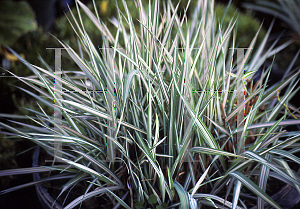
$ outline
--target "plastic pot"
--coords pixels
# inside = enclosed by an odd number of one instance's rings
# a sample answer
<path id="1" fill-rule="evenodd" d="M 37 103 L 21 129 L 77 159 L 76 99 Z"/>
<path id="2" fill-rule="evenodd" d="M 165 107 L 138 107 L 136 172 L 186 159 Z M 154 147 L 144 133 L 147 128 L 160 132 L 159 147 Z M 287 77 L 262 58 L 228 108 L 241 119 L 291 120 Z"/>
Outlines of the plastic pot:
<path id="1" fill-rule="evenodd" d="M 300 196 L 298 191 L 292 186 L 288 184 L 287 184 L 276 193 L 270 197 L 283 209 L 290 209 L 300 202 Z M 271 206 L 267 203 L 265 203 L 264 206 L 265 209 L 269 209 L 274 208 Z M 257 209 L 257 206 L 255 206 L 250 209 Z M 297 173 L 300 174 L 300 168 Z"/>
<path id="2" fill-rule="evenodd" d="M 275 194 L 271 196 L 271 197 L 276 203 L 282 207 L 282 209 L 290 209 L 300 202 L 300 196 L 297 190 L 292 186 L 288 184 L 285 186 Z M 59 203 L 55 202 L 54 198 L 49 194 L 42 184 L 36 184 L 35 186 L 38 197 L 39 200 L 44 209 L 63 209 L 63 208 Z M 32 166 L 34 167 L 38 166 L 38 163 L 40 148 L 38 145 L 34 153 Z M 40 176 L 39 173 L 34 173 L 33 176 L 33 180 L 35 181 L 40 180 Z M 264 208 L 267 209 L 271 209 L 272 207 L 267 203 L 265 203 Z M 250 209 L 257 209 L 257 206 L 255 206 Z M 300 168 L 297 173 L 300 174 Z"/>
<path id="3" fill-rule="evenodd" d="M 47 191 L 44 186 L 40 183 L 41 184 L 36 184 L 35 186 L 39 201 L 44 209 L 63 209 L 63 207 L 53 199 L 53 198 Z M 39 155 L 40 151 L 40 147 L 38 146 L 37 146 L 34 153 L 33 157 L 33 161 L 32 166 L 34 167 L 38 166 Z M 33 173 L 33 180 L 35 181 L 40 180 L 40 176 L 39 173 Z"/>

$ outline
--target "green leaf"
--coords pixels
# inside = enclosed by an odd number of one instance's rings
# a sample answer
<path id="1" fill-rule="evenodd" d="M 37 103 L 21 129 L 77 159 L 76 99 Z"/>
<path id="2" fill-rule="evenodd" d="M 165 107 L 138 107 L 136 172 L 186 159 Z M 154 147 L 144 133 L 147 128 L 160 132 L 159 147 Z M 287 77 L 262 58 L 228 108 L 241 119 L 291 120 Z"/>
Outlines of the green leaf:
<path id="1" fill-rule="evenodd" d="M 259 146 L 263 140 L 265 140 L 269 135 L 271 133 L 276 129 L 278 125 L 285 117 L 285 115 L 282 117 L 277 121 L 276 122 L 263 136 L 264 137 L 262 137 L 257 141 L 256 142 L 254 145 L 249 148 L 249 150 L 251 150 L 256 151 L 259 147 Z"/>
<path id="2" fill-rule="evenodd" d="M 138 209 L 143 209 L 144 205 L 143 207 L 144 203 L 145 202 L 140 201 L 138 203 L 137 201 L 134 205 L 135 208 Z"/>
<path id="3" fill-rule="evenodd" d="M 272 206 L 276 208 L 281 209 L 281 207 L 269 196 L 262 190 L 252 181 L 251 180 L 241 173 L 237 171 L 229 173 L 229 175 L 235 178 L 241 182 L 241 183 L 258 196 L 265 200 L 267 202 Z"/>
<path id="4" fill-rule="evenodd" d="M 276 149 L 273 149 L 269 151 L 269 153 L 276 154 L 287 158 L 294 161 L 295 162 L 299 164 L 300 164 L 300 158 L 290 153 L 289 151 Z"/>
<path id="5" fill-rule="evenodd" d="M 196 198 L 204 198 L 208 200 L 208 201 L 213 199 L 214 200 L 218 201 L 220 203 L 225 205 L 230 208 L 232 207 L 232 203 L 216 195 L 207 194 L 203 193 L 197 193 L 193 196 Z M 240 209 L 242 208 L 238 206 L 235 208 Z M 213 201 L 212 204 L 214 205 Z"/>
<path id="6" fill-rule="evenodd" d="M 237 206 L 238 201 L 241 189 L 241 182 L 237 180 L 236 179 L 235 184 L 233 195 L 233 200 L 232 209 L 235 209 Z"/>
<path id="7" fill-rule="evenodd" d="M 191 196 L 193 195 L 188 194 L 189 198 L 190 208 L 193 209 L 197 209 L 197 203 L 196 199 Z"/>
<path id="8" fill-rule="evenodd" d="M 123 186 L 123 184 L 119 178 L 115 175 L 113 171 L 110 170 L 107 166 L 102 163 L 103 162 L 98 161 L 92 157 L 85 153 L 78 151 L 73 150 L 76 152 L 80 154 L 85 157 L 88 161 L 93 163 L 97 166 L 105 171 L 110 175 L 118 182 L 120 186 Z"/>
<path id="9" fill-rule="evenodd" d="M 57 158 L 62 160 L 66 162 L 71 165 L 72 165 L 81 170 L 84 172 L 85 172 L 93 176 L 96 176 L 101 180 L 107 183 L 117 185 L 119 184 L 117 183 L 104 175 L 100 173 L 99 173 L 92 169 L 81 164 L 77 163 L 74 162 L 60 157 L 57 157 Z"/>
<path id="10" fill-rule="evenodd" d="M 164 208 L 167 208 L 168 207 L 168 203 L 164 202 L 160 205 Z"/>
<path id="11" fill-rule="evenodd" d="M 75 207 L 79 204 L 85 200 L 97 195 L 108 192 L 108 190 L 111 191 L 118 190 L 122 188 L 118 186 L 109 186 L 107 187 L 96 189 L 93 191 L 80 196 L 74 200 L 65 207 L 63 208 L 66 209 L 71 209 Z"/>
<path id="12" fill-rule="evenodd" d="M 180 199 L 181 207 L 187 209 L 191 208 L 189 206 L 189 199 L 188 192 L 183 188 L 181 184 L 180 184 L 176 181 L 174 181 L 174 186 L 177 192 Z"/>
<path id="13" fill-rule="evenodd" d="M 294 178 L 288 175 L 277 167 L 277 166 L 270 162 L 264 158 L 260 156 L 255 153 L 250 151 L 246 151 L 245 154 L 248 157 L 252 159 L 253 159 L 259 163 L 260 163 L 266 166 L 272 170 L 276 172 L 288 180 L 300 186 L 300 181 L 298 179 L 294 179 Z"/>
<path id="14" fill-rule="evenodd" d="M 65 179 L 69 179 L 75 177 L 75 175 L 65 175 L 57 174 L 59 175 L 55 175 L 50 177 L 45 178 L 35 181 L 27 183 L 20 185 L 7 189 L 0 191 L 0 195 L 1 195 L 14 191 L 31 186 L 48 181 L 54 180 Z"/>
<path id="15" fill-rule="evenodd" d="M 131 209 L 124 201 L 112 192 L 108 189 L 107 190 L 108 192 L 115 197 L 115 198 L 123 207 L 127 209 Z"/>
<path id="16" fill-rule="evenodd" d="M 201 153 L 213 155 L 232 156 L 230 157 L 243 157 L 243 156 L 238 155 L 228 152 L 222 150 L 216 149 L 205 147 L 194 147 L 190 149 L 190 152 Z"/>
<path id="17" fill-rule="evenodd" d="M 102 24 L 89 9 L 89 8 L 78 0 L 76 0 L 80 6 L 89 17 L 101 32 L 108 38 L 111 43 L 114 43 L 115 41 L 109 30 L 107 30 L 107 28 L 102 25 Z"/>
<path id="18" fill-rule="evenodd" d="M 201 184 L 204 180 L 207 175 L 208 172 L 210 168 L 210 165 L 202 175 L 193 189 L 192 194 L 191 192 L 191 196 L 193 196 L 197 190 L 198 190 Z"/>
<path id="19" fill-rule="evenodd" d="M 174 196 L 175 195 L 174 182 L 172 178 L 172 177 L 169 167 L 167 166 L 168 180 L 170 189 L 172 193 L 172 200 Z"/>
<path id="20" fill-rule="evenodd" d="M 125 83 L 124 90 L 123 99 L 124 105 L 126 105 L 127 97 L 128 99 L 129 92 L 133 78 L 133 77 L 139 73 L 139 71 L 137 70 L 133 70 L 131 71 L 127 74 Z"/>
<path id="21" fill-rule="evenodd" d="M 75 176 L 75 177 L 71 179 L 65 184 L 64 184 L 60 193 L 57 197 L 58 198 L 69 188 L 73 185 L 80 182 L 81 181 L 86 177 L 89 175 L 86 173 L 81 172 L 79 173 Z"/>
<path id="22" fill-rule="evenodd" d="M 215 204 L 210 197 L 206 197 L 207 200 L 216 208 L 218 208 Z"/>
<path id="23" fill-rule="evenodd" d="M 0 45 L 6 44 L 7 45 L 11 45 L 15 43 L 19 37 L 29 32 L 29 31 L 33 31 L 37 29 L 37 23 L 35 19 L 35 15 L 29 3 L 25 1 L 18 2 L 12 1 L 2 1 L 0 9 L 0 32 L 1 30 L 0 39 Z"/>
<path id="24" fill-rule="evenodd" d="M 148 203 L 150 204 L 154 204 L 157 203 L 157 199 L 155 195 L 153 194 L 151 194 L 148 199 Z"/>

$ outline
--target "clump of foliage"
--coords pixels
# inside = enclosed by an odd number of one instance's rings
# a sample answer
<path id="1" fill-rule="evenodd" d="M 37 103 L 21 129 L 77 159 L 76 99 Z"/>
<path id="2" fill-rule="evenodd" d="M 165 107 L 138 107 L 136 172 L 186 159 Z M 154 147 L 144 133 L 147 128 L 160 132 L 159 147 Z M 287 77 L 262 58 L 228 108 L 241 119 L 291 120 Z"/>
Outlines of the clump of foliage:
<path id="1" fill-rule="evenodd" d="M 46 113 L 41 106 L 41 112 L 33 111 L 36 118 L 31 119 L 38 124 L 30 127 L 20 123 L 20 128 L 15 128 L 0 122 L 2 127 L 11 131 L 16 138 L 21 137 L 35 142 L 60 162 L 58 166 L 0 171 L 0 176 L 51 170 L 59 170 L 71 180 L 63 185 L 61 194 L 72 190 L 73 185 L 83 182 L 87 183 L 86 192 L 77 198 L 67 202 L 65 208 L 73 208 L 90 198 L 104 193 L 109 200 L 106 206 L 110 208 L 121 206 L 125 208 L 163 208 L 167 207 L 196 208 L 201 205 L 223 208 L 241 208 L 255 204 L 262 208 L 265 202 L 276 208 L 281 208 L 265 191 L 269 176 L 292 185 L 300 192 L 299 176 L 293 171 L 286 159 L 299 163 L 297 143 L 300 139 L 299 132 L 286 132 L 285 127 L 289 125 L 300 124 L 300 119 L 290 119 L 291 114 L 288 109 L 288 102 L 298 89 L 295 89 L 298 72 L 292 75 L 287 74 L 275 86 L 267 86 L 264 81 L 268 79 L 270 69 L 266 69 L 257 83 L 253 83 L 253 76 L 266 59 L 291 43 L 289 42 L 277 47 L 273 44 L 270 48 L 265 49 L 266 44 L 271 28 L 267 32 L 262 42 L 257 45 L 257 50 L 252 53 L 259 31 L 256 34 L 249 47 L 239 69 L 234 58 L 235 41 L 233 20 L 227 27 L 216 24 L 213 1 L 198 1 L 194 15 L 190 17 L 191 25 L 187 25 L 186 16 L 178 17 L 178 5 L 173 5 L 171 1 L 151 1 L 146 10 L 141 1 L 137 1 L 139 29 L 135 27 L 132 17 L 125 0 L 121 1 L 125 13 L 118 12 L 114 22 L 116 33 L 112 33 L 101 20 L 96 12 L 94 13 L 78 0 L 77 4 L 96 26 L 102 39 L 101 49 L 95 46 L 80 19 L 73 18 L 73 27 L 79 43 L 75 48 L 64 42 L 59 41 L 78 68 L 71 72 L 63 72 L 62 78 L 57 77 L 51 67 L 44 68 L 30 64 L 16 53 L 12 51 L 37 77 L 15 77 L 30 84 L 32 88 L 42 93 L 44 97 L 36 96 L 37 100 L 51 108 L 54 97 L 56 111 L 60 111 L 63 116 L 62 121 Z M 57 93 L 53 85 L 53 78 L 62 84 L 62 91 Z M 51 176 L 40 181 L 62 177 L 51 172 Z M 285 93 L 279 96 L 279 90 L 287 87 Z M 58 143 L 62 143 L 64 149 L 55 149 Z M 82 81 L 80 75 L 85 75 L 89 82 Z M 1 192 L 2 195 L 17 188 L 12 188 Z M 67 93 L 74 90 L 78 93 Z M 254 203 L 248 199 L 255 199 Z"/>
<path id="2" fill-rule="evenodd" d="M 46 50 L 49 48 L 60 47 L 59 43 L 51 36 L 53 35 L 59 39 L 64 41 L 68 44 L 73 46 L 77 44 L 77 40 L 74 35 L 73 29 L 69 23 L 73 19 L 71 13 L 67 13 L 67 17 L 61 17 L 54 21 L 52 30 L 50 33 L 46 33 L 42 28 L 31 28 L 32 32 L 24 31 L 27 34 L 21 37 L 17 43 L 11 43 L 6 40 L 5 44 L 12 47 L 15 51 L 20 52 L 27 61 L 36 65 L 46 63 L 50 66 L 54 66 L 54 61 L 53 50 Z M 251 41 L 259 27 L 259 23 L 252 17 L 249 14 L 245 15 L 239 12 L 235 12 L 236 8 L 231 4 L 226 12 L 226 6 L 217 3 L 214 10 L 215 12 L 217 24 L 219 24 L 225 12 L 226 14 L 223 24 L 226 28 L 234 15 L 239 17 L 237 20 L 237 42 L 240 47 L 249 46 Z M 114 17 L 118 9 L 120 9 L 124 14 L 125 10 L 122 4 L 122 0 L 117 1 L 120 8 L 117 8 L 114 1 L 101 0 L 103 1 L 95 1 L 96 8 L 101 21 L 105 22 L 112 34 L 116 34 L 117 29 L 114 25 Z M 20 76 L 28 76 L 31 71 L 19 62 L 16 57 L 3 48 L 0 48 L 0 54 L 11 57 L 8 61 L 9 63 L 9 67 L 16 74 Z M 81 20 L 94 45 L 100 47 L 102 42 L 102 38 L 99 34 L 96 27 L 90 20 L 88 16 L 82 15 Z M 4 91 L 19 98 L 25 99 L 29 102 L 29 97 L 25 96 L 20 90 L 11 85 L 4 85 L 4 83 L 10 83 L 15 85 L 16 80 L 13 78 L 3 77 L 1 87 Z M 187 17 L 192 17 L 193 8 L 197 7 L 197 1 L 190 1 L 189 6 L 185 14 L 185 8 L 188 2 L 189 1 L 180 1 L 180 2 L 177 13 L 181 16 L 186 15 Z M 137 30 L 140 30 L 140 23 L 137 21 L 139 12 L 134 1 L 127 2 L 127 6 L 132 13 L 132 19 Z M 32 19 L 23 19 L 30 24 L 35 23 L 33 13 L 28 5 L 24 6 L 24 2 L 21 2 L 22 8 L 30 10 L 26 15 Z M 260 43 L 266 32 L 262 28 L 257 38 Z M 76 6 L 71 11 L 75 18 L 79 20 L 79 17 Z M 65 66 L 65 70 L 73 69 L 77 66 L 72 63 Z M 183 33 L 185 34 L 185 27 L 190 27 L 191 23 L 190 18 L 187 21 L 187 25 L 183 25 Z M 17 85 L 22 88 L 28 90 L 27 86 L 19 82 Z M 39 54 L 44 61 L 45 62 L 38 61 L 35 57 Z M 94 11 L 93 4 L 87 4 L 88 8 L 92 11 Z M 64 62 L 69 58 L 63 50 Z M 6 4 L 16 4 L 19 2 L 9 2 Z M 18 103 L 14 103 L 15 108 L 18 108 Z M 148 5 L 145 5 L 145 10 L 148 11 Z M 175 29 L 172 34 L 174 37 L 176 34 Z M 160 9 L 163 10 L 163 4 L 161 4 Z M 4 37 L 14 37 L 10 35 L 8 35 Z M 176 5 L 179 1 L 174 1 Z M 12 28 L 12 23 L 8 25 Z M 128 29 L 125 23 L 125 28 Z M 20 113 L 21 110 L 16 113 Z"/>

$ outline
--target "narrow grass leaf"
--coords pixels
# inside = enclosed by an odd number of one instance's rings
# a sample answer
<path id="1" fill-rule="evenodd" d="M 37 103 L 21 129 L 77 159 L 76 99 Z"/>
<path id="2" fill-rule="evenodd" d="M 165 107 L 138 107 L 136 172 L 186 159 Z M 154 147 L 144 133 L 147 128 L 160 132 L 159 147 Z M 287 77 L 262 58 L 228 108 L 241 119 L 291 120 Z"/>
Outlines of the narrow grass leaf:
<path id="1" fill-rule="evenodd" d="M 100 173 L 99 173 L 92 169 L 81 164 L 77 163 L 74 162 L 60 157 L 57 157 L 57 158 L 62 160 L 75 167 L 93 176 L 96 176 L 101 180 L 107 183 L 117 185 L 119 184 L 114 181 L 110 179 L 104 175 Z"/>
<path id="2" fill-rule="evenodd" d="M 244 175 L 241 173 L 237 171 L 236 171 L 234 172 L 229 173 L 229 175 L 237 179 L 238 180 L 245 186 L 254 193 L 263 199 L 267 202 L 272 206 L 275 208 L 280 209 L 282 208 L 269 196 L 263 191 L 252 181 Z"/>
<path id="3" fill-rule="evenodd" d="M 189 209 L 189 197 L 187 191 L 183 188 L 181 184 L 180 184 L 176 181 L 174 181 L 174 186 L 177 192 L 180 199 L 181 207 L 187 209 Z"/>
<path id="4" fill-rule="evenodd" d="M 109 186 L 107 187 L 96 189 L 93 191 L 86 194 L 80 196 L 67 205 L 64 209 L 71 209 L 75 207 L 79 204 L 85 200 L 97 195 L 104 193 L 108 192 L 106 191 L 108 190 L 113 191 L 121 189 L 121 187 L 119 186 Z"/>

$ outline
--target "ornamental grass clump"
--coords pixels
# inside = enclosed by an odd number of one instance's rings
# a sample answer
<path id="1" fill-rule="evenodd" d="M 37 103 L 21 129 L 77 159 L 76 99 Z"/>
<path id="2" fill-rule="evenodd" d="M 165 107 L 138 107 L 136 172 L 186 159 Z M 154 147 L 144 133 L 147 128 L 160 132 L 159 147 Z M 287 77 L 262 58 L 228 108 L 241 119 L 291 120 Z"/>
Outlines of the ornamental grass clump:
<path id="1" fill-rule="evenodd" d="M 70 46 L 63 42 L 59 41 L 79 68 L 73 71 L 61 72 L 61 76 L 49 66 L 39 67 L 28 63 L 14 52 L 19 59 L 32 70 L 35 76 L 25 78 L 14 76 L 38 91 L 41 95 L 34 95 L 37 100 L 53 108 L 53 99 L 55 99 L 55 115 L 47 115 L 41 107 L 40 112 L 33 110 L 34 116 L 29 116 L 37 125 L 32 127 L 18 121 L 19 130 L 1 122 L 1 126 L 13 133 L 13 137 L 29 139 L 47 151 L 55 160 L 46 167 L 0 171 L 0 176 L 51 170 L 59 170 L 71 179 L 62 186 L 61 194 L 70 192 L 74 185 L 85 182 L 85 192 L 76 198 L 67 201 L 63 207 L 72 208 L 95 196 L 105 197 L 111 201 L 106 202 L 106 208 L 197 208 L 201 205 L 223 208 L 246 208 L 255 204 L 261 209 L 265 202 L 276 208 L 281 208 L 265 191 L 271 177 L 292 185 L 300 192 L 299 174 L 291 169 L 290 160 L 299 165 L 300 159 L 295 155 L 299 152 L 298 143 L 300 136 L 299 132 L 287 132 L 285 126 L 300 124 L 300 120 L 291 112 L 288 102 L 298 89 L 296 85 L 299 71 L 291 73 L 292 63 L 281 81 L 272 86 L 266 86 L 271 67 L 263 71 L 257 82 L 253 81 L 256 73 L 266 59 L 271 57 L 292 42 L 277 46 L 277 39 L 269 48 L 265 49 L 271 26 L 261 44 L 256 42 L 257 33 L 241 60 L 235 58 L 235 51 L 240 49 L 235 44 L 235 19 L 225 28 L 215 23 L 213 1 L 199 0 L 192 17 L 190 27 L 185 27 L 187 14 L 177 15 L 178 5 L 173 5 L 171 1 L 151 1 L 146 11 L 140 0 L 136 0 L 136 5 L 139 10 L 139 19 L 132 19 L 125 1 L 120 5 L 115 4 L 119 12 L 110 22 L 117 28 L 117 33 L 111 33 L 98 16 L 97 9 L 93 12 L 78 0 L 76 0 L 79 17 L 81 9 L 98 28 L 103 41 L 102 46 L 94 46 L 80 18 L 69 20 L 78 39 L 78 47 Z M 41 181 L 55 180 L 56 176 L 51 175 Z M 17 188 L 12 188 L 0 192 L 4 194 Z M 164 11 L 159 11 L 161 3 Z M 252 50 L 257 43 L 257 51 Z M 286 87 L 285 93 L 280 91 Z"/>

